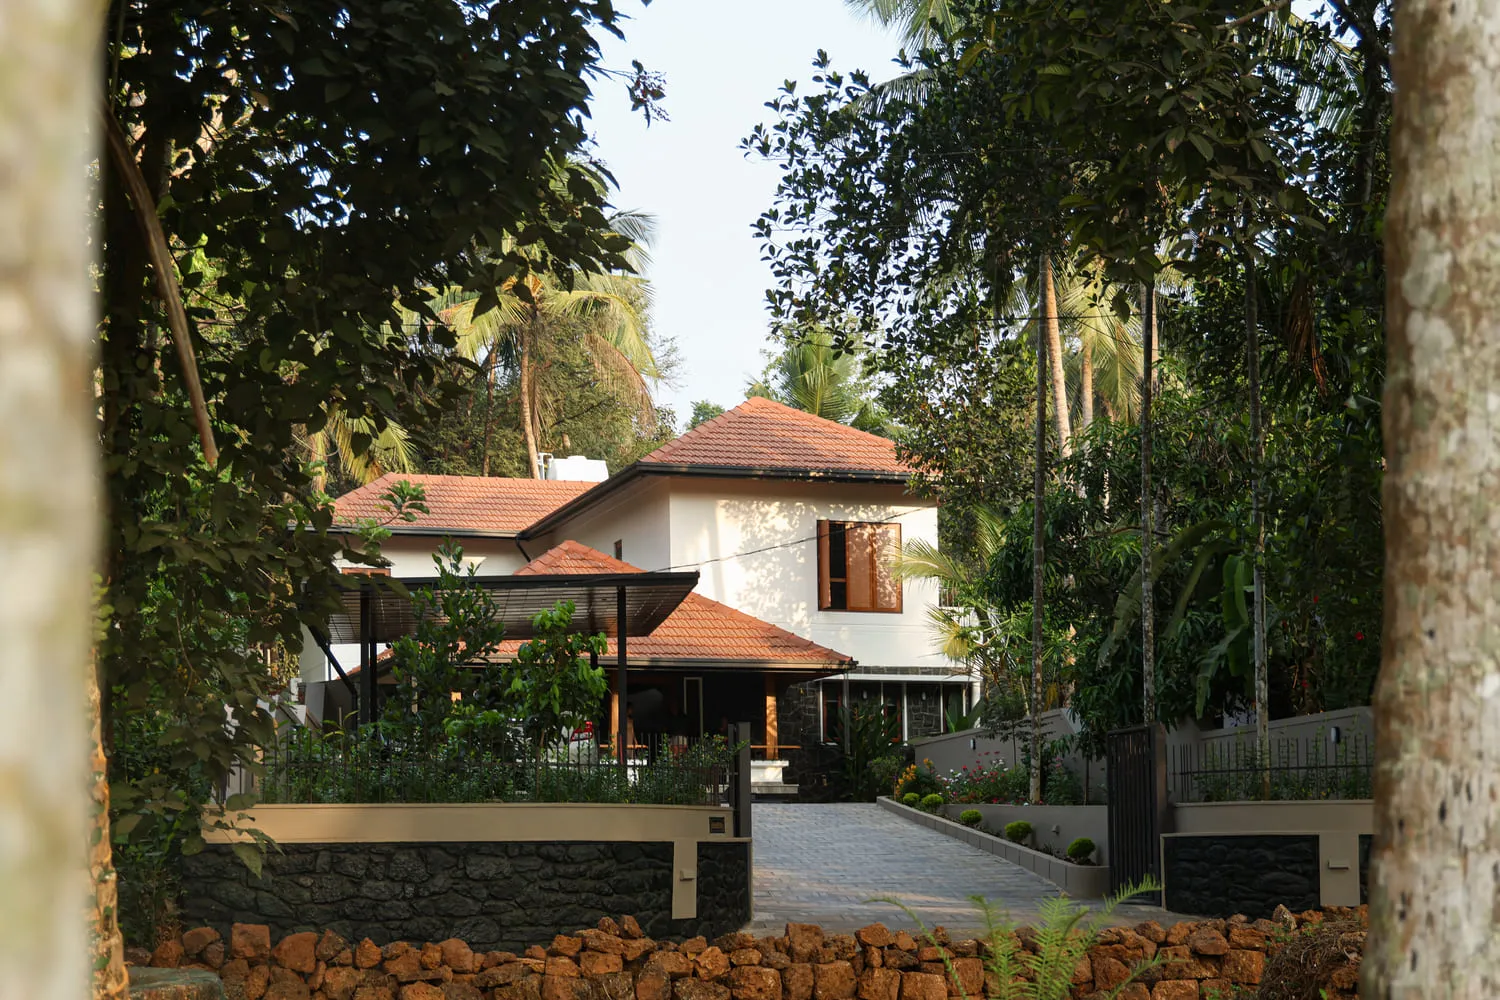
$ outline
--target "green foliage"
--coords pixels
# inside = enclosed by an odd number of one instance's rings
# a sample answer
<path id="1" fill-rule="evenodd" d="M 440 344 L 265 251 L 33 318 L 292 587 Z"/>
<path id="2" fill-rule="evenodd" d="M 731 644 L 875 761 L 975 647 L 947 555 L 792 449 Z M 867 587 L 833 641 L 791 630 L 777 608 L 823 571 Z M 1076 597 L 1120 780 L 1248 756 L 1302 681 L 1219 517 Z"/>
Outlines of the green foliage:
<path id="1" fill-rule="evenodd" d="M 1054 759 L 1049 764 L 1043 775 L 1043 804 L 1058 806 L 1084 805 L 1084 791 L 1081 779 L 1074 771 Z"/>
<path id="2" fill-rule="evenodd" d="M 843 747 L 847 733 L 847 748 L 843 756 L 843 778 L 850 795 L 856 801 L 873 801 L 889 787 L 901 767 L 900 746 L 900 722 L 894 715 L 887 715 L 881 706 L 858 705 L 841 708 L 834 738 Z"/>
<path id="3" fill-rule="evenodd" d="M 1096 849 L 1096 844 L 1088 837 L 1079 837 L 1072 841 L 1068 846 L 1065 853 L 1070 860 L 1079 863 L 1087 863 Z"/>
<path id="4" fill-rule="evenodd" d="M 1017 803 L 1026 801 L 1029 788 L 1029 773 L 1024 766 L 1008 766 L 997 755 L 991 760 L 978 760 L 971 766 L 967 765 L 939 779 L 949 801 L 957 803 Z"/>
<path id="5" fill-rule="evenodd" d="M 979 810 L 973 809 L 968 809 L 960 812 L 960 822 L 967 826 L 977 828 L 982 821 L 983 817 Z"/>
<path id="6" fill-rule="evenodd" d="M 609 686 L 602 668 L 591 666 L 589 653 L 604 654 L 606 646 L 605 635 L 583 636 L 570 631 L 575 605 L 565 601 L 533 618 L 533 638 L 523 643 L 504 674 L 509 682 L 505 692 L 514 718 L 518 718 L 528 743 L 538 752 L 560 739 L 566 729 L 580 724 L 596 712 Z"/>
<path id="7" fill-rule="evenodd" d="M 746 149 L 780 164 L 784 176 L 758 230 L 777 285 L 769 294 L 779 324 L 793 330 L 855 316 L 847 338 L 869 347 L 920 487 L 944 499 L 943 546 L 985 586 L 967 595 L 960 618 L 989 630 L 975 647 L 1010 667 L 1030 657 L 1029 629 L 1008 628 L 1029 613 L 1032 560 L 1028 484 L 1035 374 L 1030 346 L 1037 311 L 1025 292 L 1043 253 L 1109 282 L 1070 305 L 1062 323 L 1069 395 L 1080 404 L 1083 353 L 1088 323 L 1129 324 L 1136 286 L 1157 283 L 1163 359 L 1153 429 L 1157 593 L 1156 692 L 1159 718 L 1216 717 L 1247 705 L 1250 628 L 1244 591 L 1252 554 L 1251 481 L 1262 480 L 1272 715 L 1367 704 L 1378 664 L 1382 596 L 1379 402 L 1383 390 L 1384 277 L 1379 230 L 1388 185 L 1389 3 L 1375 0 L 1358 24 L 1224 2 L 1179 6 L 1133 0 L 1078 9 L 1041 0 L 955 0 L 942 6 L 947 32 L 904 59 L 905 83 L 875 87 L 864 73 L 839 71 L 820 53 L 812 89 L 788 85 L 769 103 L 776 117 L 745 140 Z M 1047 687 L 1068 691 L 1093 752 L 1107 730 L 1139 722 L 1143 703 L 1139 611 L 1140 432 L 1126 402 L 1096 385 L 1086 404 L 1107 410 L 1075 437 L 1044 502 Z M 1266 455 L 1254 467 L 1247 419 L 1246 286 L 1257 301 Z M 974 514 L 982 508 L 1000 513 L 1005 544 L 992 552 Z M 994 719 L 1015 718 L 1020 706 L 1014 686 L 994 685 Z M 895 19 L 919 7 L 872 3 Z"/>
<path id="8" fill-rule="evenodd" d="M 725 412 L 725 408 L 708 400 L 698 400 L 693 402 L 690 416 L 685 430 L 691 430 L 706 422 L 719 416 Z"/>
<path id="9" fill-rule="evenodd" d="M 364 455 L 395 422 L 413 432 L 453 398 L 453 336 L 426 305 L 433 286 L 495 287 L 528 269 L 608 271 L 623 266 L 624 243 L 609 232 L 604 188 L 594 167 L 572 158 L 585 141 L 584 113 L 599 54 L 593 32 L 617 30 L 613 9 L 581 0 L 545 0 L 519 8 L 393 0 L 375 9 L 290 0 L 269 5 L 184 2 L 142 5 L 115 0 L 92 27 L 106 38 L 101 106 L 126 135 L 156 205 L 138 206 L 158 222 L 174 253 L 201 380 L 220 454 L 216 468 L 206 466 L 188 410 L 186 383 L 150 280 L 146 240 L 114 166 L 101 169 L 99 409 L 107 517 L 104 547 L 111 623 L 99 649 L 106 744 L 120 750 L 128 717 L 151 717 L 153 748 L 170 756 L 160 769 L 116 771 L 111 793 L 119 835 L 138 837 L 203 807 L 203 788 L 218 787 L 237 766 L 257 773 L 257 750 L 273 738 L 268 706 L 293 671 L 304 625 L 319 626 L 338 603 L 337 557 L 372 563 L 379 553 L 335 527 L 302 450 L 337 414 L 351 423 L 350 450 Z M 197 825 L 184 819 L 181 851 L 201 849 Z"/>
<path id="10" fill-rule="evenodd" d="M 873 433 L 885 433 L 887 421 L 872 398 L 872 387 L 864 376 L 862 353 L 851 346 L 855 341 L 847 334 L 839 336 L 823 325 L 810 328 L 783 332 L 784 348 L 772 357 L 760 380 L 748 388 L 747 395 L 765 397 L 835 422 L 845 423 Z"/>
<path id="11" fill-rule="evenodd" d="M 901 797 L 901 801 L 908 807 L 917 808 L 920 804 L 923 796 L 917 792 L 908 792 Z"/>
<path id="12" fill-rule="evenodd" d="M 395 682 L 395 692 L 384 701 L 382 725 L 388 732 L 413 747 L 434 748 L 456 734 L 485 746 L 504 745 L 506 722 L 493 706 L 499 670 L 492 666 L 479 673 L 468 665 L 484 665 L 499 649 L 505 630 L 492 592 L 477 584 L 474 565 L 464 566 L 461 547 L 446 539 L 433 558 L 440 578 L 436 587 L 423 588 L 413 595 L 414 631 L 397 639 L 392 648 L 391 672 Z M 454 691 L 469 694 L 461 703 L 453 700 Z"/>
<path id="13" fill-rule="evenodd" d="M 1087 907 L 1062 897 L 1050 897 L 1041 903 L 1038 922 L 1034 926 L 1034 951 L 1024 950 L 1016 933 L 1018 925 L 980 895 L 969 897 L 980 915 L 985 932 L 980 938 L 987 984 L 994 984 L 994 991 L 986 990 L 985 995 L 993 1000 L 1072 1000 L 1072 978 L 1080 962 L 1086 960 L 1120 902 L 1161 889 L 1155 882 L 1149 879 L 1121 889 L 1092 914 Z M 1161 955 L 1132 966 L 1126 979 L 1110 995 L 1118 995 L 1120 991 L 1166 961 Z M 938 939 L 913 910 L 896 898 L 877 899 L 900 907 L 919 929 L 919 938 L 935 946 Z M 951 982 L 960 982 L 946 947 L 939 952 Z M 971 1000 L 960 985 L 959 997 Z"/>
<path id="14" fill-rule="evenodd" d="M 458 739 L 431 745 L 401 742 L 366 729 L 344 732 L 330 727 L 321 731 L 301 730 L 286 735 L 268 752 L 264 799 L 275 803 L 458 803 L 481 802 L 582 802 L 699 805 L 716 803 L 737 749 L 718 737 L 706 738 L 679 754 L 666 755 L 638 769 L 631 779 L 591 741 L 569 742 L 533 756 L 527 747 L 507 754 Z"/>
<path id="15" fill-rule="evenodd" d="M 923 796 L 920 802 L 920 808 L 928 812 L 935 812 L 944 805 L 944 799 L 941 794 L 934 793 Z"/>
<path id="16" fill-rule="evenodd" d="M 1004 833 L 1006 839 L 1018 844 L 1023 843 L 1030 839 L 1033 834 L 1033 827 L 1028 821 L 1018 820 L 1005 824 Z"/>
<path id="17" fill-rule="evenodd" d="M 895 784 L 893 793 L 897 798 L 909 793 L 916 793 L 920 796 L 943 791 L 943 784 L 934 771 L 930 759 L 910 765 L 901 773 Z"/>

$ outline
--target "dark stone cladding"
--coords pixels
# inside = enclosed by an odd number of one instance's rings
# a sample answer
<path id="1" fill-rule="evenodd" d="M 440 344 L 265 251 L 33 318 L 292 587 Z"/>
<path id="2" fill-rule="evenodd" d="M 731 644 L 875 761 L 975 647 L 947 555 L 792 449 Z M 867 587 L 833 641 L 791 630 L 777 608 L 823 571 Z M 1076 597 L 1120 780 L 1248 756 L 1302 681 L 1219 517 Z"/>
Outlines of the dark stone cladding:
<path id="1" fill-rule="evenodd" d="M 602 916 L 634 915 L 648 935 L 662 939 L 719 935 L 740 929 L 750 916 L 749 854 L 746 842 L 703 842 L 698 845 L 697 919 L 671 919 L 673 864 L 670 842 L 506 842 L 480 843 L 288 844 L 268 852 L 262 876 L 253 876 L 226 846 L 215 845 L 182 860 L 183 926 L 213 926 L 227 937 L 231 923 L 268 924 L 274 937 L 301 931 L 330 929 L 351 940 L 435 942 L 458 937 L 477 950 L 521 951 L 528 945 L 550 941 L 557 934 L 595 926 Z"/>
<path id="2" fill-rule="evenodd" d="M 1360 904 L 1368 904 L 1369 874 L 1370 856 L 1373 843 L 1373 835 L 1361 834 L 1358 841 L 1358 867 L 1360 890 Z"/>
<path id="3" fill-rule="evenodd" d="M 1164 838 L 1166 908 L 1172 912 L 1222 918 L 1242 913 L 1252 918 L 1269 918 L 1280 903 L 1296 912 L 1320 907 L 1319 839 L 1314 835 L 1213 835 Z"/>

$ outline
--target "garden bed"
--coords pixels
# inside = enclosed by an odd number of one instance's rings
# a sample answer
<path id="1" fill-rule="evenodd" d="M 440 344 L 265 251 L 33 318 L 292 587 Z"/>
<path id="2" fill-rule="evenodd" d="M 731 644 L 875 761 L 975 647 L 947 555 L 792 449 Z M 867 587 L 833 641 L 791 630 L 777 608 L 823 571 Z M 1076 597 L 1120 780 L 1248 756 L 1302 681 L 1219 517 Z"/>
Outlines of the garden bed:
<path id="1" fill-rule="evenodd" d="M 1101 898 L 1107 894 L 1110 884 L 1110 869 L 1104 865 L 1079 865 L 955 822 L 945 817 L 906 806 L 883 796 L 879 801 L 882 807 L 935 831 L 962 841 L 1019 865 L 1057 885 L 1072 896 L 1082 898 Z M 1060 808 L 1104 808 L 1100 807 L 1055 807 Z M 1006 807 L 1014 810 L 1028 807 Z"/>

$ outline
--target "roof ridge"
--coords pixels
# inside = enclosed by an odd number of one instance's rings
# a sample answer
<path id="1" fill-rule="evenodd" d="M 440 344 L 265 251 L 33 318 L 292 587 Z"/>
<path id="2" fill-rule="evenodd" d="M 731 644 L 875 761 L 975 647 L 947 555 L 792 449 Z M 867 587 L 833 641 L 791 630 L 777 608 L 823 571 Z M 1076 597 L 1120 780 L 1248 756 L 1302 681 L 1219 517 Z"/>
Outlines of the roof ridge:
<path id="1" fill-rule="evenodd" d="M 670 465 L 754 468 L 803 468 L 815 470 L 909 474 L 912 470 L 898 458 L 894 440 L 761 396 L 752 396 L 721 414 L 702 423 L 640 458 L 635 465 L 648 469 L 654 466 Z"/>

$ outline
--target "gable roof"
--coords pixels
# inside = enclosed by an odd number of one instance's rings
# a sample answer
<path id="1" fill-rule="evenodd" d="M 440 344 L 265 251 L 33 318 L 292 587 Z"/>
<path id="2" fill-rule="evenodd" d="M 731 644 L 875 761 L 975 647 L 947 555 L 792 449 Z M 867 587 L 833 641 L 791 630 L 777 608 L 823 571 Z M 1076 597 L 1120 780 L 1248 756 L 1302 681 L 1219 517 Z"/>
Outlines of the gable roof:
<path id="1" fill-rule="evenodd" d="M 632 664 L 650 662 L 688 662 L 705 665 L 777 665 L 826 672 L 855 663 L 852 658 L 694 592 L 690 594 L 649 636 L 628 639 L 628 656 Z M 638 573 L 642 570 L 575 541 L 564 541 L 517 570 L 515 575 L 609 573 Z M 502 655 L 513 655 L 520 642 L 503 643 Z M 609 640 L 609 658 L 615 656 L 615 640 Z"/>
<path id="2" fill-rule="evenodd" d="M 640 459 L 639 465 L 698 466 L 752 470 L 792 470 L 811 473 L 883 473 L 903 480 L 914 471 L 897 458 L 894 441 L 760 397 L 753 397 L 691 430 Z"/>
<path id="3" fill-rule="evenodd" d="M 893 441 L 762 397 L 753 397 L 662 446 L 590 490 L 550 512 L 519 534 L 523 538 L 534 538 L 644 475 L 659 475 L 877 483 L 905 485 L 915 470 L 899 459 Z"/>
<path id="4" fill-rule="evenodd" d="M 395 521 L 387 526 L 396 534 L 510 537 L 597 485 L 593 482 L 544 480 L 495 477 L 403 474 L 389 473 L 334 500 L 336 525 L 350 525 L 368 517 L 383 521 L 390 513 L 380 498 L 395 482 L 403 480 L 425 487 L 427 514 L 419 514 L 414 522 Z"/>

